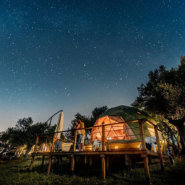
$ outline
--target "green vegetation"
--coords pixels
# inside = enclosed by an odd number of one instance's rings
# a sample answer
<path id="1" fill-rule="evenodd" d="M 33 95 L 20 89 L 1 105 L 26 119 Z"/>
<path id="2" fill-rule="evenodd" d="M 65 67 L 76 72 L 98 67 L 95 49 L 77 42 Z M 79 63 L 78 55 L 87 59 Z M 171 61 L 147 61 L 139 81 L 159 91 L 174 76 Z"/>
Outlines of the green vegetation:
<path id="1" fill-rule="evenodd" d="M 52 173 L 48 176 L 46 175 L 47 167 L 47 163 L 48 161 L 46 157 L 44 168 L 42 173 L 41 168 L 41 158 L 37 157 L 34 162 L 33 170 L 31 173 L 29 170 L 30 160 L 25 160 L 20 158 L 8 161 L 0 162 L 0 184 L 5 185 L 41 185 L 45 184 L 50 185 L 54 184 L 55 185 L 86 185 L 90 184 L 103 185 L 114 185 L 129 184 L 133 185 L 140 184 L 145 184 L 145 175 L 143 165 L 142 163 L 139 163 L 135 166 L 138 167 L 129 172 L 119 167 L 115 163 L 111 168 L 111 173 L 107 175 L 107 178 L 104 182 L 100 177 L 101 173 L 100 170 L 100 166 L 92 166 L 92 168 L 86 167 L 81 163 L 77 161 L 75 169 L 75 174 L 72 178 L 69 174 L 70 174 L 69 168 L 70 170 L 69 164 L 64 160 L 58 168 L 53 162 L 52 169 Z M 161 172 L 160 165 L 157 161 L 153 160 L 153 164 L 149 165 L 150 169 L 151 181 L 152 185 L 181 185 L 185 180 L 185 167 L 185 157 L 181 156 L 176 158 L 175 166 L 167 163 L 165 165 L 165 172 Z"/>
<path id="2" fill-rule="evenodd" d="M 142 83 L 140 87 L 138 87 L 138 92 L 139 96 L 137 97 L 135 101 L 132 105 L 138 108 L 142 108 L 150 113 L 156 114 L 160 116 L 164 119 L 165 118 L 171 123 L 176 126 L 181 136 L 182 146 L 183 144 L 184 151 L 185 153 L 185 143 L 183 140 L 183 133 L 184 129 L 183 125 L 185 121 L 185 65 L 185 56 L 181 56 L 183 57 L 180 57 L 180 64 L 178 67 L 167 70 L 164 66 L 160 66 L 159 69 L 153 70 L 155 71 L 150 71 L 148 75 L 149 79 L 147 83 L 145 85 L 143 84 Z"/>
<path id="3" fill-rule="evenodd" d="M 39 123 L 33 124 L 33 121 L 31 117 L 27 118 L 19 119 L 15 127 L 9 128 L 7 130 L 2 136 L 1 138 L 0 138 L 2 142 L 9 144 L 11 144 L 11 147 L 15 147 L 22 146 L 26 145 L 27 147 L 25 157 L 26 158 L 28 157 L 28 153 L 29 153 L 32 147 L 35 143 L 35 142 L 37 135 L 42 134 L 45 132 L 54 131 L 55 127 L 55 124 L 54 126 L 50 126 L 50 124 L 46 123 Z M 39 141 L 42 142 L 42 140 Z"/>

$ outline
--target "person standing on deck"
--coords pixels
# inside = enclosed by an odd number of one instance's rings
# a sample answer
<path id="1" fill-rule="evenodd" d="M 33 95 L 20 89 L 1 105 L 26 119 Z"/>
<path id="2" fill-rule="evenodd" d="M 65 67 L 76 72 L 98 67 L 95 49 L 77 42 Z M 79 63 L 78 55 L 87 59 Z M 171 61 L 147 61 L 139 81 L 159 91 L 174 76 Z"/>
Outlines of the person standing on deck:
<path id="1" fill-rule="evenodd" d="M 81 131 L 80 138 L 80 151 L 83 151 L 84 142 L 85 136 L 85 131 L 84 127 L 85 129 L 84 125 L 84 121 L 83 123 L 81 118 L 78 118 L 78 122 L 80 126 Z"/>

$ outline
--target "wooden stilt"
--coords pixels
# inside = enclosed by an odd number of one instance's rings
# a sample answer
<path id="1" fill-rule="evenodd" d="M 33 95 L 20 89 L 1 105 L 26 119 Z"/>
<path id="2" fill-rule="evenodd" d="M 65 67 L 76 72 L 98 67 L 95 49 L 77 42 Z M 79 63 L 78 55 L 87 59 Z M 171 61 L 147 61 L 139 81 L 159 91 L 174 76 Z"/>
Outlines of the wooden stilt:
<path id="1" fill-rule="evenodd" d="M 144 157 L 143 159 L 145 172 L 146 176 L 146 180 L 148 183 L 149 185 L 150 183 L 150 175 L 148 163 L 148 157 Z"/>
<path id="2" fill-rule="evenodd" d="M 90 166 L 92 166 L 92 156 L 90 156 L 89 163 Z"/>
<path id="3" fill-rule="evenodd" d="M 47 175 L 51 174 L 50 173 L 52 161 L 52 156 L 49 156 L 49 162 L 48 166 Z"/>
<path id="4" fill-rule="evenodd" d="M 158 153 L 160 161 L 161 166 L 161 170 L 164 171 L 164 163 L 162 155 L 161 150 L 159 139 L 157 126 L 154 127 L 156 139 L 158 149 Z"/>
<path id="5" fill-rule="evenodd" d="M 103 180 L 105 180 L 106 176 L 106 169 L 105 160 L 105 156 L 104 155 L 100 155 L 101 159 L 101 172 Z"/>
<path id="6" fill-rule="evenodd" d="M 57 165 L 55 166 L 59 167 L 59 161 L 60 163 L 59 159 L 59 156 L 57 156 Z"/>
<path id="7" fill-rule="evenodd" d="M 148 155 L 149 164 L 152 164 L 151 159 L 153 159 L 149 156 Z"/>
<path id="8" fill-rule="evenodd" d="M 62 164 L 62 157 L 60 157 L 60 164 Z"/>
<path id="9" fill-rule="evenodd" d="M 108 155 L 107 157 L 106 164 L 107 162 L 106 168 L 108 172 L 109 170 L 109 168 L 110 164 L 109 166 L 110 162 L 110 157 Z"/>
<path id="10" fill-rule="evenodd" d="M 129 164 L 129 155 L 125 155 L 125 166 L 127 166 L 128 168 Z"/>
<path id="11" fill-rule="evenodd" d="M 129 155 L 129 170 L 131 171 L 133 167 L 132 156 Z"/>
<path id="12" fill-rule="evenodd" d="M 70 163 L 70 155 L 68 155 L 67 160 L 68 158 L 68 163 Z"/>
<path id="13" fill-rule="evenodd" d="M 43 170 L 45 157 L 43 154 L 42 161 L 41 170 Z"/>
<path id="14" fill-rule="evenodd" d="M 39 136 L 37 136 L 35 145 L 34 149 L 34 153 L 36 153 L 37 149 L 38 142 L 39 140 Z M 32 158 L 30 166 L 30 170 L 32 170 L 35 156 L 32 156 Z"/>
<path id="15" fill-rule="evenodd" d="M 84 163 L 86 166 L 88 162 L 88 158 L 85 154 L 84 159 Z"/>
<path id="16" fill-rule="evenodd" d="M 74 155 L 71 155 L 71 175 L 75 174 L 74 173 L 75 162 Z"/>
<path id="17" fill-rule="evenodd" d="M 32 156 L 30 167 L 30 172 L 32 170 L 33 166 L 33 164 L 35 156 Z"/>

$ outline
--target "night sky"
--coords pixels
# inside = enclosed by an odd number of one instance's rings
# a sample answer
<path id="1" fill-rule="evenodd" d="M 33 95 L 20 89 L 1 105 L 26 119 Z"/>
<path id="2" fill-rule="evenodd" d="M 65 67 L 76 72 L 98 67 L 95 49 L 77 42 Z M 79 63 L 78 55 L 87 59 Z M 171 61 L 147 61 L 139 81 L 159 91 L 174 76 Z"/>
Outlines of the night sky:
<path id="1" fill-rule="evenodd" d="M 137 95 L 137 87 L 148 80 L 148 72 L 157 68 L 161 65 L 165 65 L 169 69 L 178 65 L 180 60 L 178 56 L 185 55 L 185 0 L 3 0 L 0 6 L 0 132 L 6 129 L 15 125 L 19 118 L 30 117 L 36 122 L 45 122 L 49 117 L 60 109 L 64 109 L 64 129 L 66 129 L 77 112 L 88 116 L 94 108 L 106 105 L 110 108 L 119 105 L 130 105 L 135 99 Z"/>

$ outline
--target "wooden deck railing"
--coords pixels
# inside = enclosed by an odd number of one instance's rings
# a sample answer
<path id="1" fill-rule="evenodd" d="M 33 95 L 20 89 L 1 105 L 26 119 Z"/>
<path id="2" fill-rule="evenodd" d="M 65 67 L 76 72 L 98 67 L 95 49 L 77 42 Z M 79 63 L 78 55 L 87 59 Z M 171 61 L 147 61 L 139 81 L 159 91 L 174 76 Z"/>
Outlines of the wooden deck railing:
<path id="1" fill-rule="evenodd" d="M 155 125 L 151 122 L 149 120 L 143 119 L 141 120 L 134 120 L 125 122 L 113 123 L 97 126 L 92 127 L 84 128 L 84 130 L 91 130 L 93 128 L 101 127 L 101 137 L 102 151 L 106 151 L 105 145 L 106 141 L 105 135 L 106 131 L 105 132 L 105 127 L 115 125 L 116 123 L 116 125 L 128 123 L 138 122 L 138 127 L 140 132 L 139 134 L 141 141 L 140 139 L 142 149 L 145 150 L 147 150 L 145 142 L 145 137 L 143 125 L 147 122 L 148 123 L 153 127 L 157 143 L 158 151 L 159 155 L 161 155 L 161 148 L 159 140 L 158 130 L 156 125 Z M 53 135 L 52 144 L 50 151 L 52 152 L 56 151 L 55 150 L 54 144 L 56 140 L 55 137 L 56 134 L 59 133 L 74 132 L 73 147 L 73 151 L 76 151 L 77 135 L 77 130 L 81 130 L 83 129 L 79 129 L 75 130 L 67 130 L 59 132 L 49 133 L 49 135 Z M 36 142 L 35 144 L 34 153 L 37 152 L 37 146 L 39 141 L 39 137 L 48 137 L 48 134 L 44 134 L 44 135 L 37 136 Z M 125 130 L 129 130 L 127 129 L 122 129 Z M 129 129 L 131 129 L 130 127 Z M 119 140 L 118 141 L 119 143 Z"/>

